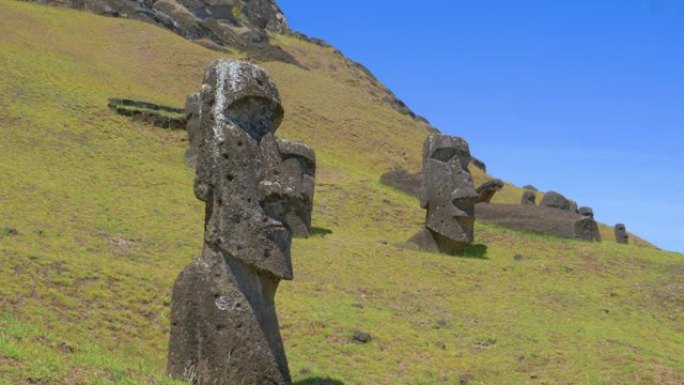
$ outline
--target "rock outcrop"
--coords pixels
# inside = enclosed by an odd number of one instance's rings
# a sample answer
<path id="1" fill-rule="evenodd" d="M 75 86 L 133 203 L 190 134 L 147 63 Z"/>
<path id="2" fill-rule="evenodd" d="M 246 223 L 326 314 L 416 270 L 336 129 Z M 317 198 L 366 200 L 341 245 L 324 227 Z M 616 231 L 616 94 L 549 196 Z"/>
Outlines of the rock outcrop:
<path id="1" fill-rule="evenodd" d="M 284 222 L 288 209 L 297 202 L 297 196 L 284 178 L 282 157 L 274 133 L 284 116 L 276 86 L 262 68 L 242 62 L 220 60 L 211 65 L 205 73 L 200 96 L 201 121 L 195 143 L 198 143 L 195 196 L 206 203 L 204 245 L 201 255 L 181 272 L 173 286 L 170 337 L 167 372 L 169 376 L 196 385 L 266 384 L 289 385 L 291 381 L 274 305 L 275 292 L 281 279 L 293 279 L 290 250 L 292 233 Z"/>
<path id="2" fill-rule="evenodd" d="M 479 199 L 479 194 L 475 190 L 471 176 L 468 170 L 470 159 L 470 153 L 468 144 L 464 139 L 456 137 L 438 134 L 431 134 L 424 143 L 423 155 L 422 186 L 420 196 L 420 206 L 427 210 L 424 229 L 409 240 L 405 246 L 427 251 L 453 254 L 461 252 L 467 244 L 471 243 L 473 239 L 474 215 L 474 206 Z"/>
<path id="3" fill-rule="evenodd" d="M 530 205 L 514 205 L 481 203 L 476 205 L 475 212 L 476 220 L 481 220 L 512 229 L 528 231 L 565 238 L 576 239 L 601 242 L 598 225 L 593 219 L 565 210 L 559 210 L 554 208 Z"/>
<path id="4" fill-rule="evenodd" d="M 614 230 L 616 241 L 617 243 L 624 244 L 628 244 L 629 242 L 629 235 L 626 230 L 626 226 L 620 223 L 615 225 Z"/>
<path id="5" fill-rule="evenodd" d="M 130 18 L 153 23 L 177 33 L 185 38 L 214 49 L 236 48 L 261 61 L 281 61 L 293 64 L 299 64 L 294 57 L 279 47 L 270 44 L 268 32 L 284 33 L 288 31 L 287 21 L 283 13 L 274 0 L 32 0 L 38 2 L 80 9 L 105 16 Z"/>
<path id="6" fill-rule="evenodd" d="M 504 186 L 504 182 L 499 179 L 493 179 L 488 181 L 477 187 L 476 191 L 479 195 L 479 202 L 489 203 L 496 193 L 501 190 Z"/>

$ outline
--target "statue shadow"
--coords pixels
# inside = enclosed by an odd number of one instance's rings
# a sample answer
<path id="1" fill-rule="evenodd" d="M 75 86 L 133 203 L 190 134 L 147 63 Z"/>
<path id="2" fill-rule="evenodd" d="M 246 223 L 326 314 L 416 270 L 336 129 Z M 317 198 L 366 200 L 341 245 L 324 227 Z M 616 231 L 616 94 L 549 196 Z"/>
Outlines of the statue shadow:
<path id="1" fill-rule="evenodd" d="M 312 377 L 295 382 L 293 385 L 344 385 L 344 383 L 338 380 L 332 379 L 330 378 Z"/>
<path id="2" fill-rule="evenodd" d="M 311 236 L 324 237 L 328 235 L 333 233 L 333 231 L 329 229 L 318 227 L 312 227 L 310 232 Z"/>
<path id="3" fill-rule="evenodd" d="M 461 253 L 457 254 L 458 257 L 477 259 L 489 260 L 486 254 L 488 249 L 486 245 L 480 244 L 470 244 L 472 245 L 467 245 Z"/>

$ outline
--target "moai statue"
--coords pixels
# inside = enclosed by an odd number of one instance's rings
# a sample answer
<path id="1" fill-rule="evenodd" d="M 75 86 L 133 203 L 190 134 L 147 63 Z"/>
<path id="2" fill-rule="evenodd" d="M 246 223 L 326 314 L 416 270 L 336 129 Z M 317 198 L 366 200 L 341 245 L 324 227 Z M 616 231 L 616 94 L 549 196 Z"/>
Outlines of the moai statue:
<path id="1" fill-rule="evenodd" d="M 534 191 L 529 190 L 525 190 L 523 193 L 521 200 L 521 204 L 524 205 L 536 205 L 536 195 Z"/>
<path id="2" fill-rule="evenodd" d="M 187 121 L 186 126 L 187 133 L 190 146 L 186 152 L 185 157 L 186 162 L 191 168 L 196 168 L 197 164 L 197 156 L 199 152 L 200 124 L 200 93 L 193 93 L 188 95 L 187 94 L 185 108 Z"/>
<path id="3" fill-rule="evenodd" d="M 577 202 L 573 200 L 569 200 L 569 206 L 568 211 L 572 212 L 573 213 L 579 213 L 578 207 L 578 203 Z"/>
<path id="4" fill-rule="evenodd" d="M 594 219 L 594 213 L 592 208 L 590 207 L 584 206 L 579 208 L 578 213 L 583 216 L 593 219 Z"/>
<path id="5" fill-rule="evenodd" d="M 499 179 L 493 179 L 488 181 L 477 187 L 476 191 L 479 195 L 479 203 L 490 203 L 495 194 L 499 191 L 504 187 L 504 182 Z"/>
<path id="6" fill-rule="evenodd" d="M 561 194 L 554 191 L 550 191 L 545 193 L 539 205 L 541 207 L 547 207 L 554 208 L 567 211 L 571 211 L 571 202 L 566 197 Z"/>
<path id="7" fill-rule="evenodd" d="M 614 230 L 615 234 L 616 242 L 622 244 L 628 244 L 629 242 L 629 236 L 626 230 L 626 226 L 624 224 L 618 223 L 620 224 L 616 224 Z"/>
<path id="8" fill-rule="evenodd" d="M 294 203 L 286 213 L 284 218 L 285 224 L 292 230 L 294 237 L 308 237 L 311 233 L 311 218 L 312 214 L 316 167 L 315 154 L 312 148 L 305 144 L 300 142 L 292 142 L 278 138 L 277 142 L 280 153 L 282 157 L 283 179 L 285 183 L 285 188 L 291 189 L 296 197 L 296 201 Z"/>
<path id="9" fill-rule="evenodd" d="M 181 272 L 173 286 L 170 337 L 167 372 L 169 376 L 194 385 L 260 385 L 264 384 L 291 385 L 291 379 L 281 338 L 274 303 L 274 296 L 280 280 L 293 278 L 290 250 L 292 233 L 284 223 L 285 214 L 296 200 L 283 178 L 282 160 L 274 133 L 284 116 L 276 86 L 265 71 L 257 66 L 243 62 L 220 60 L 212 64 L 205 73 L 200 98 L 201 119 L 195 185 L 195 196 L 206 203 L 204 245 L 201 255 Z"/>
<path id="10" fill-rule="evenodd" d="M 474 207 L 480 198 L 474 187 L 468 168 L 470 160 L 470 154 L 468 144 L 464 139 L 447 135 L 433 134 L 428 137 L 424 143 L 423 150 L 423 159 L 422 182 L 420 198 L 421 207 L 427 210 L 425 228 L 407 242 L 407 246 L 413 246 L 425 251 L 453 254 L 461 252 L 466 244 L 473 241 L 474 213 Z"/>

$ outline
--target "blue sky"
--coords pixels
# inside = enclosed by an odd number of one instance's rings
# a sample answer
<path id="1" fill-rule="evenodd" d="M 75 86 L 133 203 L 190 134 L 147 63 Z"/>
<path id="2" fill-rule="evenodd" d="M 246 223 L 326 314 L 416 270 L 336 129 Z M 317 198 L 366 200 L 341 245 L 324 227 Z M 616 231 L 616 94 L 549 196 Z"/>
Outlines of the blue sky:
<path id="1" fill-rule="evenodd" d="M 543 190 L 557 190 L 581 204 L 593 207 L 597 220 L 611 225 L 623 221 L 629 230 L 665 249 L 684 252 L 684 24 L 684 0 L 603 0 L 599 1 L 505 0 L 346 1 L 326 2 L 278 0 L 292 28 L 327 41 L 368 68 L 413 109 L 445 133 L 467 138 L 473 154 L 487 163 L 489 173 L 518 185 L 532 184 Z"/>

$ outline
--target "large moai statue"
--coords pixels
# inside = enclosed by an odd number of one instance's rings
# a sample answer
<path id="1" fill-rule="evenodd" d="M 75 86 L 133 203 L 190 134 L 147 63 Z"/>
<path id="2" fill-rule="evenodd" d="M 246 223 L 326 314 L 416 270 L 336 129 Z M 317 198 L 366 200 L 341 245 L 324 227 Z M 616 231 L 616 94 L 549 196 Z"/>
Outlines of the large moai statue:
<path id="1" fill-rule="evenodd" d="M 181 272 L 173 286 L 170 337 L 167 372 L 169 376 L 194 385 L 260 385 L 264 384 L 289 385 L 291 381 L 275 310 L 274 297 L 280 280 L 293 278 L 290 250 L 292 233 L 284 221 L 287 212 L 297 199 L 283 177 L 283 162 L 274 133 L 284 116 L 276 86 L 265 71 L 257 66 L 243 62 L 220 60 L 211 65 L 205 73 L 200 98 L 201 123 L 199 129 L 195 192 L 198 199 L 206 202 L 204 245 L 201 255 Z"/>
<path id="2" fill-rule="evenodd" d="M 626 226 L 620 223 L 615 225 L 614 230 L 615 234 L 616 242 L 622 244 L 628 244 L 629 242 L 629 235 L 626 230 Z"/>
<path id="3" fill-rule="evenodd" d="M 311 233 L 311 221 L 315 183 L 315 176 L 316 166 L 315 153 L 312 148 L 301 142 L 295 142 L 282 139 L 278 139 L 277 142 L 280 153 L 282 157 L 282 163 L 283 173 L 282 178 L 285 182 L 285 188 L 292 189 L 296 198 L 294 203 L 286 213 L 284 219 L 286 225 L 292 230 L 294 237 L 308 237 Z"/>
<path id="4" fill-rule="evenodd" d="M 545 193 L 539 205 L 539 206 L 544 207 L 554 208 L 567 211 L 571 211 L 571 201 L 561 194 L 554 191 L 550 191 Z"/>
<path id="5" fill-rule="evenodd" d="M 480 198 L 474 187 L 468 167 L 471 158 L 468 145 L 464 139 L 447 135 L 433 134 L 428 137 L 424 143 L 423 150 L 423 159 L 422 182 L 420 197 L 421 207 L 427 210 L 425 228 L 407 242 L 407 246 L 416 247 L 425 251 L 453 254 L 461 252 L 466 244 L 471 243 L 473 239 L 474 215 L 474 207 Z"/>

